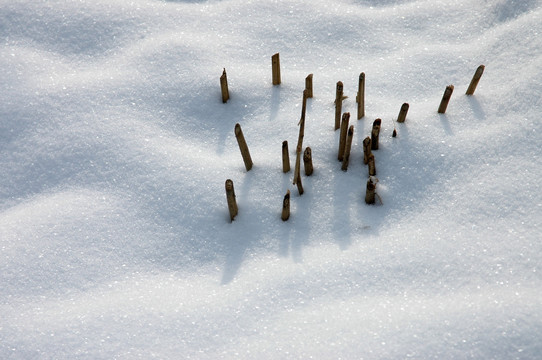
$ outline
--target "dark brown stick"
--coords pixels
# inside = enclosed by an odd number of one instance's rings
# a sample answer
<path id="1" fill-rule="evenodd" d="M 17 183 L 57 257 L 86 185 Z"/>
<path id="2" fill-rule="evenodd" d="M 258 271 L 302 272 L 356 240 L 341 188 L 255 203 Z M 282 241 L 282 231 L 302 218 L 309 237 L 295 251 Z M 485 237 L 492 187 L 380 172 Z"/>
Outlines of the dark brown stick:
<path id="1" fill-rule="evenodd" d="M 403 103 L 400 110 L 397 120 L 398 123 L 402 123 L 405 122 L 408 110 L 409 110 L 409 104 L 407 103 Z"/>
<path id="2" fill-rule="evenodd" d="M 371 139 L 370 137 L 366 137 L 363 142 L 364 158 L 364 164 L 367 165 L 368 163 L 369 157 L 371 154 Z"/>
<path id="3" fill-rule="evenodd" d="M 273 85 L 277 85 L 281 84 L 281 80 L 280 63 L 279 53 L 277 53 L 272 56 L 272 81 Z"/>
<path id="4" fill-rule="evenodd" d="M 359 76 L 358 91 L 357 95 L 356 100 L 358 104 L 357 109 L 357 118 L 358 120 L 365 116 L 365 105 L 364 107 L 365 99 L 365 74 L 363 71 Z"/>
<path id="5" fill-rule="evenodd" d="M 339 139 L 338 158 L 339 161 L 342 161 L 344 156 L 346 141 L 349 123 L 350 113 L 347 112 L 343 114 L 341 123 Z"/>
<path id="6" fill-rule="evenodd" d="M 297 186 L 299 194 L 300 195 L 302 195 L 304 191 L 303 189 L 300 172 L 301 152 L 301 147 L 298 146 L 296 149 L 296 163 L 294 171 L 294 177 L 293 184 Z"/>
<path id="7" fill-rule="evenodd" d="M 302 121 L 301 119 L 303 119 L 304 121 L 306 114 L 306 109 L 308 94 L 308 90 L 305 89 L 303 92 L 302 105 L 302 112 L 300 121 L 300 125 Z M 304 124 L 303 125 L 304 127 Z"/>
<path id="8" fill-rule="evenodd" d="M 225 187 L 228 206 L 230 217 L 230 221 L 232 222 L 237 214 L 238 214 L 238 207 L 236 202 L 236 198 L 234 188 L 233 182 L 231 179 L 227 179 L 225 183 Z"/>
<path id="9" fill-rule="evenodd" d="M 303 157 L 305 175 L 308 176 L 312 175 L 313 171 L 312 154 L 311 148 L 307 147 L 304 152 Z"/>
<path id="10" fill-rule="evenodd" d="M 283 204 L 281 218 L 283 221 L 287 221 L 289 219 L 290 215 L 290 192 L 288 189 L 287 192 L 285 196 L 284 195 Z"/>
<path id="11" fill-rule="evenodd" d="M 305 88 L 307 91 L 307 98 L 313 98 L 313 75 L 312 73 L 308 75 L 305 80 Z"/>
<path id="12" fill-rule="evenodd" d="M 247 171 L 250 171 L 253 165 L 253 163 L 250 155 L 249 150 L 244 137 L 241 127 L 239 123 L 237 123 L 234 130 L 237 141 L 242 155 L 245 166 Z"/>
<path id="13" fill-rule="evenodd" d="M 484 65 L 480 65 L 475 72 L 468 88 L 466 92 L 466 95 L 473 95 L 475 91 L 479 81 L 484 71 L 485 67 Z"/>
<path id="14" fill-rule="evenodd" d="M 355 126 L 351 125 L 348 130 L 344 153 L 342 165 L 341 169 L 344 171 L 347 171 L 349 163 L 349 159 L 350 155 L 354 131 L 354 127 Z"/>
<path id="15" fill-rule="evenodd" d="M 452 85 L 448 85 L 446 88 L 441 101 L 440 105 L 438 109 L 438 113 L 445 113 L 450 99 L 454 89 L 454 86 Z"/>
<path id="16" fill-rule="evenodd" d="M 375 204 L 375 196 L 376 182 L 373 182 L 373 178 L 369 178 L 367 182 L 365 200 L 366 204 Z"/>
<path id="17" fill-rule="evenodd" d="M 229 99 L 229 92 L 228 88 L 227 77 L 225 67 L 223 70 L 223 73 L 220 78 L 221 90 L 222 95 L 222 99 L 223 103 L 226 103 Z"/>
<path id="18" fill-rule="evenodd" d="M 335 109 L 335 130 L 336 130 L 340 128 L 341 115 L 342 110 L 343 90 L 343 82 L 339 81 L 336 86 L 336 90 Z"/>
<path id="19" fill-rule="evenodd" d="M 284 140 L 282 144 L 282 156 L 283 172 L 286 173 L 290 171 L 290 163 L 288 147 L 288 141 Z"/>
<path id="20" fill-rule="evenodd" d="M 379 146 L 379 136 L 381 124 L 381 120 L 382 119 L 378 118 L 373 122 L 373 125 L 371 135 L 371 149 L 374 150 L 378 150 Z"/>
<path id="21" fill-rule="evenodd" d="M 375 176 L 376 174 L 375 162 L 375 158 L 373 154 L 371 154 L 369 155 L 368 168 L 369 176 Z"/>

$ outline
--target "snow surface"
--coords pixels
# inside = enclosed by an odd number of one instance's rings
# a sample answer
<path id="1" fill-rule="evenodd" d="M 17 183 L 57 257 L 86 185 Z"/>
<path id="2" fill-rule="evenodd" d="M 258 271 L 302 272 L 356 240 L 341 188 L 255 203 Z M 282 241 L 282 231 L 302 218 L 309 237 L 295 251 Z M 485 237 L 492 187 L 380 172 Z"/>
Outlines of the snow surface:
<path id="1" fill-rule="evenodd" d="M 282 1 L 0 0 L 0 169 L 0 359 L 56 358 L 347 359 L 412 358 L 539 359 L 542 352 L 542 165 L 539 153 L 542 146 L 542 0 L 342 0 Z M 302 178 L 305 192 L 301 197 L 291 183 L 293 174 L 281 172 L 281 142 L 288 139 L 293 165 L 305 76 L 314 73 L 314 98 L 308 101 L 304 146 L 312 147 L 315 174 Z M 350 111 L 355 131 L 349 170 L 343 173 L 336 159 L 338 132 L 333 131 L 335 83 L 344 82 L 344 111 Z M 376 117 L 383 119 L 380 149 L 375 154 L 382 204 L 368 206 L 363 201 L 368 170 L 362 163 L 362 143 Z M 233 132 L 235 123 L 241 123 L 255 166 L 246 173 Z M 366 118 L 355 120 L 357 80 L 361 71 L 366 73 Z M 224 189 L 228 177 L 234 181 L 239 207 L 239 216 L 230 224 Z M 271 55 L 281 53 L 282 85 L 271 85 Z M 473 97 L 463 94 L 479 64 L 487 66 Z M 292 216 L 286 223 L 279 219 L 285 190 L 292 190 Z M 227 70 L 231 99 L 226 105 L 221 102 L 219 80 L 223 67 Z M 446 113 L 436 114 L 445 86 L 456 86 Z M 411 104 L 405 124 L 393 124 L 403 102 Z M 395 125 L 399 137 L 390 137 Z"/>

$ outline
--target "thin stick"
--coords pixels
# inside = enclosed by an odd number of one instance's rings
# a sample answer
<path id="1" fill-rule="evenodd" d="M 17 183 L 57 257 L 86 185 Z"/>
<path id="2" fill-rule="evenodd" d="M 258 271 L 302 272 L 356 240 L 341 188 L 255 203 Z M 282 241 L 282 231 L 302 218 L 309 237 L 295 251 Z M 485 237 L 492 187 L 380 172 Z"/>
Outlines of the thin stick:
<path id="1" fill-rule="evenodd" d="M 339 81 L 336 86 L 336 90 L 335 109 L 335 130 L 336 130 L 340 128 L 341 115 L 342 110 L 343 90 L 343 82 Z"/>
<path id="2" fill-rule="evenodd" d="M 345 148 L 343 160 L 341 169 L 346 172 L 349 164 L 349 160 L 351 149 L 352 142 L 354 131 L 354 127 L 355 126 L 351 125 L 348 130 L 348 131 Z"/>
<path id="3" fill-rule="evenodd" d="M 296 163 L 294 173 L 294 179 L 293 184 L 297 186 L 299 194 L 300 195 L 302 195 L 304 191 L 303 189 L 300 172 L 301 151 L 301 147 L 297 147 L 296 152 Z"/>
<path id="4" fill-rule="evenodd" d="M 350 113 L 347 112 L 343 114 L 341 123 L 339 139 L 338 158 L 339 161 L 343 161 L 343 158 L 345 150 L 346 141 L 349 123 Z"/>
<path id="5" fill-rule="evenodd" d="M 290 171 L 290 163 L 288 147 L 288 141 L 284 140 L 282 144 L 282 156 L 283 172 L 286 173 Z"/>
<path id="6" fill-rule="evenodd" d="M 358 104 L 357 111 L 357 118 L 358 120 L 365 116 L 365 105 L 364 107 L 365 101 L 365 74 L 363 71 L 359 76 L 358 92 L 357 95 L 356 100 Z"/>
<path id="7" fill-rule="evenodd" d="M 373 125 L 371 135 L 371 149 L 374 150 L 378 150 L 379 146 L 379 136 L 381 124 L 381 120 L 382 119 L 378 118 L 373 122 Z"/>
<path id="8" fill-rule="evenodd" d="M 369 160 L 369 156 L 371 155 L 371 139 L 369 136 L 365 138 L 363 142 L 364 158 L 364 164 L 367 165 Z"/>
<path id="9" fill-rule="evenodd" d="M 454 86 L 452 85 L 448 85 L 446 88 L 441 101 L 440 105 L 438 109 L 438 113 L 445 113 L 450 99 L 454 89 Z"/>
<path id="10" fill-rule="evenodd" d="M 400 110 L 397 120 L 398 123 L 404 123 L 406 119 L 407 113 L 409 109 L 409 104 L 407 103 L 403 103 Z"/>
<path id="11" fill-rule="evenodd" d="M 289 219 L 290 215 L 290 192 L 288 189 L 287 192 L 285 196 L 284 195 L 283 204 L 281 218 L 283 221 L 287 221 Z"/>
<path id="12" fill-rule="evenodd" d="M 238 207 L 236 202 L 236 198 L 234 188 L 233 182 L 231 179 L 227 179 L 225 183 L 225 187 L 228 206 L 230 216 L 230 220 L 232 223 L 235 217 L 238 213 Z"/>
<path id="13" fill-rule="evenodd" d="M 303 157 L 303 161 L 304 165 L 305 175 L 308 176 L 312 175 L 313 171 L 312 154 L 311 148 L 307 147 L 304 152 Z"/>
<path id="14" fill-rule="evenodd" d="M 237 123 L 234 130 L 237 141 L 242 155 L 245 166 L 247 171 L 250 171 L 253 165 L 253 163 L 250 155 L 249 150 L 244 137 L 241 127 L 239 123 Z"/>
<path id="15" fill-rule="evenodd" d="M 313 98 L 313 75 L 312 73 L 308 75 L 305 80 L 305 88 L 307 91 L 307 97 L 309 98 Z"/>
<path id="16" fill-rule="evenodd" d="M 375 162 L 375 158 L 373 154 L 370 154 L 369 157 L 368 166 L 368 170 L 369 176 L 375 176 L 376 174 Z"/>
<path id="17" fill-rule="evenodd" d="M 228 88 L 227 77 L 225 67 L 223 70 L 223 73 L 220 78 L 221 90 L 222 95 L 222 99 L 223 103 L 226 103 L 229 99 L 229 92 Z"/>
<path id="18" fill-rule="evenodd" d="M 273 85 L 277 85 L 281 84 L 281 80 L 280 65 L 279 53 L 277 53 L 272 56 L 272 81 Z"/>
<path id="19" fill-rule="evenodd" d="M 480 65 L 475 72 L 468 88 L 466 92 L 466 95 L 473 95 L 475 91 L 479 81 L 484 71 L 485 67 L 484 65 Z"/>
<path id="20" fill-rule="evenodd" d="M 306 113 L 306 109 L 308 94 L 308 90 L 305 89 L 303 92 L 302 105 L 302 112 L 300 122 L 301 125 L 302 120 L 306 119 L 305 118 Z M 304 124 L 303 125 L 304 127 Z"/>
<path id="21" fill-rule="evenodd" d="M 366 204 L 375 204 L 375 196 L 376 182 L 373 182 L 373 178 L 371 177 L 367 180 L 365 200 Z"/>

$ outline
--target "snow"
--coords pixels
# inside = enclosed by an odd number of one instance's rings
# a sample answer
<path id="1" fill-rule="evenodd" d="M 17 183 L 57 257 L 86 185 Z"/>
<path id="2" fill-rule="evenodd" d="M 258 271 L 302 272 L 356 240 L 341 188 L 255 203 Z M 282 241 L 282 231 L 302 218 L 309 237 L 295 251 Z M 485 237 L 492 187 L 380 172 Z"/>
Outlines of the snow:
<path id="1" fill-rule="evenodd" d="M 264 358 L 372 359 L 411 358 L 537 359 L 542 351 L 542 249 L 541 138 L 542 88 L 542 1 L 448 0 L 180 1 L 71 0 L 42 2 L 21 0 L 1 2 L 0 104 L 0 359 L 44 358 Z M 281 144 L 288 139 L 293 168 L 305 76 L 314 73 L 314 98 L 308 100 L 304 145 L 312 148 L 315 173 L 302 179 L 305 192 L 301 197 L 292 183 L 293 172 L 282 174 Z M 348 172 L 341 171 L 337 159 L 338 131 L 333 130 L 336 81 L 344 82 L 343 111 L 349 111 L 355 130 Z M 380 202 L 373 206 L 364 204 L 367 169 L 363 163 L 362 143 L 376 118 L 382 118 L 380 149 L 375 151 Z M 246 172 L 233 131 L 240 122 L 255 165 Z M 357 121 L 355 100 L 359 73 L 366 73 L 366 117 Z M 233 179 L 240 213 L 230 224 L 224 188 L 225 179 Z M 271 55 L 280 53 L 282 85 L 271 84 Z M 464 95 L 471 78 L 480 63 L 486 67 L 474 96 Z M 444 88 L 451 83 L 455 88 L 445 115 L 436 113 Z M 226 68 L 231 100 L 222 104 L 218 79 Z M 290 220 L 280 221 L 282 199 L 288 189 L 292 192 Z M 394 123 L 403 102 L 411 104 L 405 124 Z"/>

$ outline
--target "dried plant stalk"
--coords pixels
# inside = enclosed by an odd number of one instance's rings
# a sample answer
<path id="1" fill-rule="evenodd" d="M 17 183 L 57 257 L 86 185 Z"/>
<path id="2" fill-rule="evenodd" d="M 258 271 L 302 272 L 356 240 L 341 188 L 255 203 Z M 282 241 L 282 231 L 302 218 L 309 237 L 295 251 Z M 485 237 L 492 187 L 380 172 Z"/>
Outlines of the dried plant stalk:
<path id="1" fill-rule="evenodd" d="M 341 115 L 342 111 L 343 89 L 343 82 L 339 81 L 336 86 L 336 90 L 335 109 L 335 130 L 339 129 L 340 127 Z"/>
<path id="2" fill-rule="evenodd" d="M 299 194 L 300 195 L 302 195 L 304 191 L 303 189 L 300 172 L 301 152 L 301 147 L 298 146 L 296 150 L 296 163 L 294 173 L 294 177 L 293 184 L 297 186 Z"/>
<path id="3" fill-rule="evenodd" d="M 305 80 L 305 90 L 307 90 L 307 98 L 313 98 L 313 75 L 312 73 L 308 75 Z"/>
<path id="4" fill-rule="evenodd" d="M 341 122 L 340 133 L 339 138 L 338 159 L 340 161 L 344 160 L 343 159 L 344 154 L 347 135 L 349 123 L 350 113 L 347 112 L 343 114 Z"/>
<path id="5" fill-rule="evenodd" d="M 400 110 L 397 120 L 397 122 L 401 123 L 405 122 L 408 110 L 409 110 L 409 104 L 407 103 L 403 103 Z"/>
<path id="6" fill-rule="evenodd" d="M 344 153 L 342 165 L 341 169 L 346 172 L 349 164 L 349 160 L 354 131 L 354 127 L 355 126 L 351 125 L 348 130 Z"/>
<path id="7" fill-rule="evenodd" d="M 282 144 L 282 158 L 283 172 L 286 173 L 290 171 L 290 163 L 288 145 L 288 141 L 284 140 Z"/>
<path id="8" fill-rule="evenodd" d="M 236 198 L 234 188 L 233 182 L 231 179 L 227 179 L 225 183 L 225 187 L 228 206 L 230 217 L 230 221 L 233 221 L 235 217 L 238 213 L 238 207 L 236 202 Z"/>
<path id="9" fill-rule="evenodd" d="M 277 53 L 272 56 L 272 81 L 273 85 L 277 85 L 281 84 L 281 80 L 280 63 L 279 53 Z"/>
<path id="10" fill-rule="evenodd" d="M 359 76 L 358 91 L 356 99 L 358 105 L 357 108 L 357 118 L 358 120 L 365 116 L 365 74 L 363 71 Z"/>
<path id="11" fill-rule="evenodd" d="M 223 103 L 226 103 L 229 99 L 229 92 L 228 88 L 227 77 L 225 67 L 223 70 L 223 73 L 220 78 L 221 90 L 222 95 L 222 99 Z"/>
<path id="12" fill-rule="evenodd" d="M 313 171 L 312 154 L 311 148 L 307 147 L 304 152 L 303 157 L 303 161 L 304 165 L 305 175 L 308 176 L 312 175 Z"/>
<path id="13" fill-rule="evenodd" d="M 375 204 L 376 182 L 373 182 L 373 178 L 371 177 L 367 180 L 365 200 L 366 204 Z"/>
<path id="14" fill-rule="evenodd" d="M 484 65 L 480 65 L 475 72 L 468 88 L 466 92 L 466 95 L 473 95 L 475 91 L 481 77 L 484 71 L 485 67 Z"/>
<path id="15" fill-rule="evenodd" d="M 368 170 L 369 176 L 375 176 L 376 174 L 375 162 L 375 158 L 373 154 L 370 154 L 369 157 L 368 166 Z"/>
<path id="16" fill-rule="evenodd" d="M 368 135 L 363 141 L 364 159 L 364 164 L 368 164 L 369 155 L 371 155 L 371 139 Z"/>
<path id="17" fill-rule="evenodd" d="M 371 135 L 371 149 L 374 150 L 378 150 L 379 146 L 379 136 L 381 125 L 381 120 L 382 119 L 378 118 L 373 122 L 373 125 Z"/>
<path id="18" fill-rule="evenodd" d="M 253 165 L 253 163 L 250 155 L 249 150 L 244 137 L 241 127 L 239 123 L 237 123 L 234 130 L 237 141 L 242 155 L 246 170 L 250 171 Z"/>
<path id="19" fill-rule="evenodd" d="M 448 85 L 446 88 L 441 101 L 440 105 L 438 109 L 438 113 L 445 113 L 450 99 L 454 89 L 454 86 L 452 85 Z"/>
<path id="20" fill-rule="evenodd" d="M 300 122 L 300 125 L 302 121 L 304 121 L 306 113 L 307 100 L 308 96 L 308 90 L 305 89 L 303 92 L 302 105 L 302 112 Z M 303 125 L 304 127 L 304 124 Z"/>
<path id="21" fill-rule="evenodd" d="M 283 204 L 281 218 L 283 221 L 287 221 L 289 219 L 290 215 L 290 192 L 288 189 L 287 192 L 285 196 L 284 195 Z"/>

